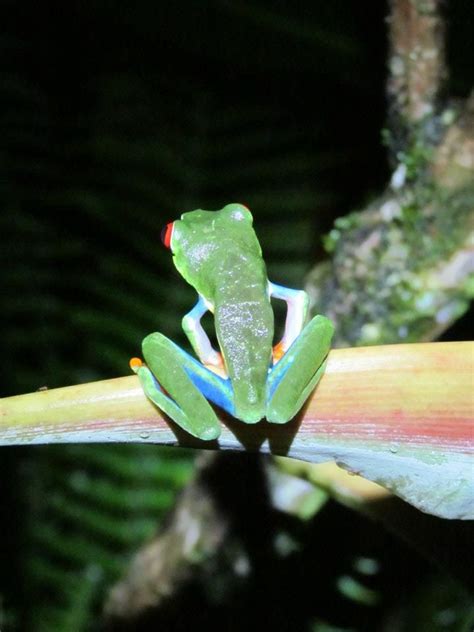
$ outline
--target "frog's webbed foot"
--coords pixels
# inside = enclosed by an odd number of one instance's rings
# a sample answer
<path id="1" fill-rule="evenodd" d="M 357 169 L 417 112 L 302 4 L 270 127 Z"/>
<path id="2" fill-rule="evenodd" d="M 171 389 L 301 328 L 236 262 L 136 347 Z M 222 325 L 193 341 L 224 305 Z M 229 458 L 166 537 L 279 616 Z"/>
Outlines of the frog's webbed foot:
<path id="1" fill-rule="evenodd" d="M 131 360 L 131 368 L 137 373 L 144 391 L 148 398 L 182 428 L 199 439 L 208 440 L 216 439 L 220 434 L 220 424 L 216 414 L 207 399 L 233 414 L 232 390 L 229 382 L 212 372 L 166 337 L 159 333 L 153 333 L 143 340 L 143 353 L 148 366 L 135 359 Z"/>
<path id="2" fill-rule="evenodd" d="M 332 322 L 324 316 L 317 315 L 307 324 L 285 354 L 270 371 L 267 383 L 267 421 L 275 423 L 285 423 L 295 416 L 319 381 L 325 370 L 325 359 L 329 351 L 334 328 Z"/>

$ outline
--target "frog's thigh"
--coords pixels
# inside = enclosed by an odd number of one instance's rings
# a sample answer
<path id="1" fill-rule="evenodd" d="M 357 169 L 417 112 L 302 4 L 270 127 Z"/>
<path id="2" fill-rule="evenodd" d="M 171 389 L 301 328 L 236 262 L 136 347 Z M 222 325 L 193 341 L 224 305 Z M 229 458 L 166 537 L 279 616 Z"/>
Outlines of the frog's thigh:
<path id="1" fill-rule="evenodd" d="M 334 328 L 330 320 L 323 316 L 317 315 L 309 322 L 282 358 L 270 372 L 267 383 L 267 420 L 274 423 L 286 423 L 297 413 L 319 381 L 324 371 L 325 366 L 324 361 L 329 351 Z"/>
<path id="2" fill-rule="evenodd" d="M 217 438 L 220 433 L 220 422 L 206 398 L 232 413 L 233 407 L 232 391 L 229 383 L 209 370 L 170 340 L 158 332 L 146 337 L 142 346 L 145 359 L 149 368 L 145 367 L 139 369 L 138 374 L 147 396 L 179 425 L 191 434 L 201 439 L 210 440 Z"/>

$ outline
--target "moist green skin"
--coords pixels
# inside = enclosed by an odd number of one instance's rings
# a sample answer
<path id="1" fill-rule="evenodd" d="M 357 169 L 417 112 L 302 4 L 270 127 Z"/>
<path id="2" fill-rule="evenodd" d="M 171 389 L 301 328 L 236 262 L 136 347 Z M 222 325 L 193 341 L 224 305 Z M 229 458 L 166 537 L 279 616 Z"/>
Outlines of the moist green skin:
<path id="1" fill-rule="evenodd" d="M 141 343 L 146 366 L 140 360 L 131 362 L 131 368 L 137 373 L 145 393 L 153 403 L 186 431 L 203 440 L 216 440 L 220 434 L 220 423 L 210 401 L 247 424 L 255 423 L 265 417 L 269 423 L 285 424 L 297 414 L 322 377 L 334 330 L 333 322 L 319 314 L 306 324 L 308 297 L 304 291 L 269 283 L 258 240 L 252 228 L 252 216 L 247 208 L 238 204 L 229 204 L 220 211 L 213 212 L 198 210 L 183 214 L 180 219 L 167 227 L 164 243 L 171 248 L 176 268 L 197 291 L 199 298 L 192 310 L 183 317 L 183 328 L 200 361 L 197 361 L 160 332 L 151 333 Z M 270 295 L 287 302 L 287 315 L 283 337 L 276 347 L 275 363 L 272 367 L 274 323 Z M 220 353 L 214 349 L 201 324 L 201 319 L 207 311 L 213 312 Z M 213 369 L 223 365 L 229 379 L 222 379 Z"/>
<path id="2" fill-rule="evenodd" d="M 207 301 L 214 312 L 215 326 L 218 342 L 226 360 L 226 366 L 234 391 L 237 417 L 256 421 L 265 416 L 267 376 L 272 354 L 274 319 L 268 292 L 268 282 L 266 268 L 258 241 L 252 225 L 252 216 L 246 208 L 237 204 L 231 204 L 218 211 L 208 211 L 198 210 L 183 214 L 181 219 L 175 222 L 171 243 L 176 268 L 182 275 Z"/>

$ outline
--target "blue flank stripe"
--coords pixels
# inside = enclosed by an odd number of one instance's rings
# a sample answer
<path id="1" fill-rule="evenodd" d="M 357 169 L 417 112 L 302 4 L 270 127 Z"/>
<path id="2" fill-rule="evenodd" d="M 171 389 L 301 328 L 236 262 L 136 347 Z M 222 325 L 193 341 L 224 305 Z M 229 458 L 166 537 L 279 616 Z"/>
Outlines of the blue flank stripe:
<path id="1" fill-rule="evenodd" d="M 277 363 L 271 370 L 267 379 L 269 379 L 273 372 L 280 369 L 281 375 L 276 377 L 273 382 L 267 396 L 267 402 L 271 400 L 276 389 L 279 385 L 286 374 L 291 365 L 287 362 L 285 368 L 282 370 Z"/>
<path id="2" fill-rule="evenodd" d="M 234 417 L 235 410 L 233 392 L 231 382 L 229 378 L 225 379 L 214 373 L 202 365 L 199 361 L 184 350 L 175 343 L 171 341 L 178 354 L 182 356 L 183 360 L 183 368 L 193 383 L 204 396 L 208 400 L 212 402 Z M 203 371 L 208 375 L 200 375 Z M 195 371 L 192 365 L 196 366 Z M 219 386 L 215 385 L 217 381 Z"/>
<path id="3" fill-rule="evenodd" d="M 193 372 L 193 370 L 185 367 L 186 372 L 194 384 L 207 400 L 212 402 L 230 414 L 234 416 L 235 408 L 233 398 L 233 393 L 230 379 L 224 379 L 207 369 L 210 374 L 210 379 Z M 220 387 L 213 383 L 213 381 L 218 382 Z"/>

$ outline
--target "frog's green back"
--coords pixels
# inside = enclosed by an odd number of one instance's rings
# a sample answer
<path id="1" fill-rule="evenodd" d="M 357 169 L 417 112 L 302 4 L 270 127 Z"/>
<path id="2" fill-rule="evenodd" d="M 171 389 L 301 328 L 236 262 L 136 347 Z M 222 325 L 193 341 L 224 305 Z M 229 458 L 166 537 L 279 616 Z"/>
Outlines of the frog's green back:
<path id="1" fill-rule="evenodd" d="M 268 280 L 260 246 L 252 226 L 252 217 L 247 208 L 237 204 L 231 204 L 218 211 L 207 211 L 199 210 L 183 214 L 181 221 L 175 222 L 172 244 L 175 265 L 186 280 L 213 306 L 217 338 L 226 362 L 226 367 L 233 385 L 236 407 L 235 416 L 249 423 L 258 421 L 265 415 L 266 383 L 271 357 L 274 327 L 273 314 L 268 293 Z"/>
<path id="2" fill-rule="evenodd" d="M 274 325 L 273 313 L 267 291 L 267 280 L 265 267 L 261 258 L 257 261 L 246 255 L 229 253 L 226 258 L 226 265 L 216 271 L 217 285 L 216 289 L 214 318 L 217 337 L 226 362 L 226 367 L 233 386 L 236 407 L 234 415 L 238 418 L 249 423 L 258 421 L 265 415 L 266 393 L 266 383 L 271 360 Z"/>

